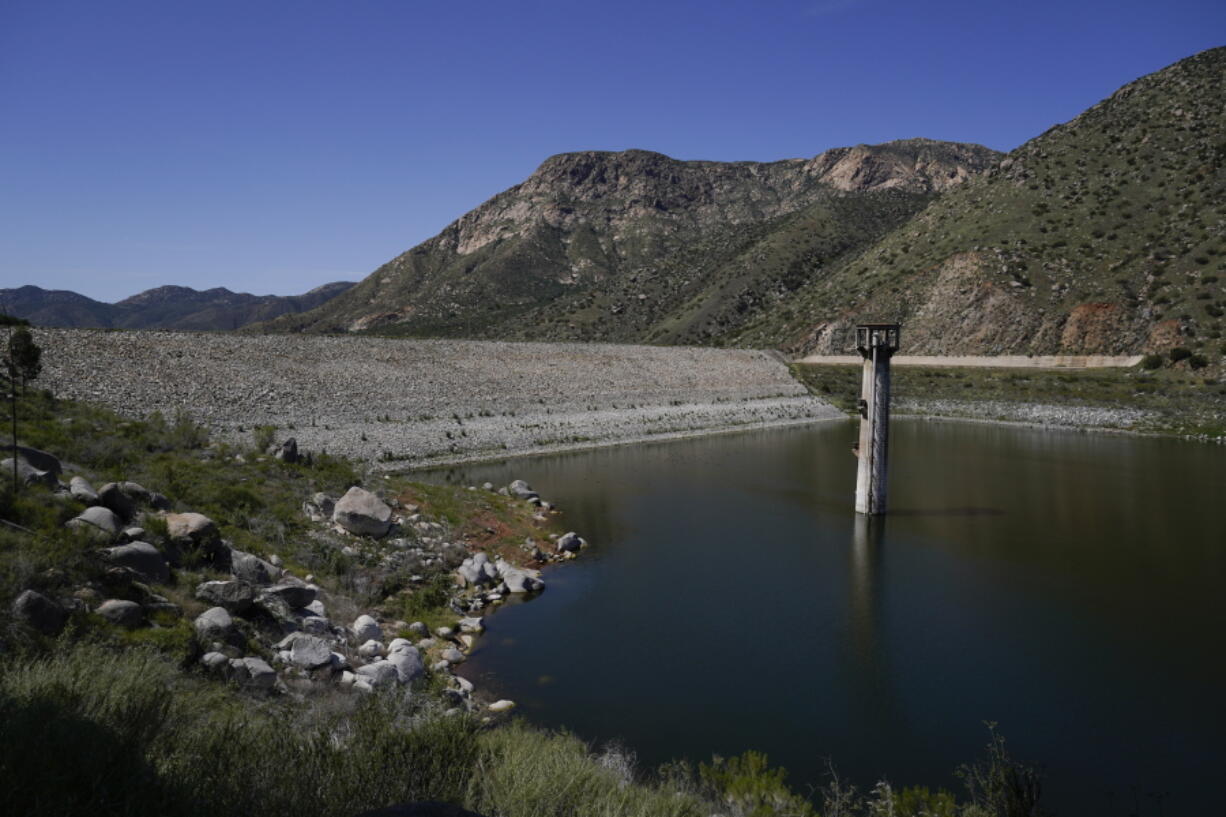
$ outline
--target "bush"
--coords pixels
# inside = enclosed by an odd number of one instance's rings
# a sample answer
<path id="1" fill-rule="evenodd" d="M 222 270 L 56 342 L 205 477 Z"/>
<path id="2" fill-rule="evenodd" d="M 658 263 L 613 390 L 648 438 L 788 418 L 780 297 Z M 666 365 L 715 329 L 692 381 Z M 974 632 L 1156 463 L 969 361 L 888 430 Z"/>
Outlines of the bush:
<path id="1" fill-rule="evenodd" d="M 1194 354 L 1187 359 L 1190 367 L 1195 370 L 1201 369 L 1209 365 L 1208 359 L 1202 355 L 1198 354 Z"/>
<path id="2" fill-rule="evenodd" d="M 1141 367 L 1148 370 L 1152 370 L 1161 367 L 1163 359 L 1160 355 L 1154 354 L 1147 354 L 1142 359 L 1140 363 Z"/>
<path id="3" fill-rule="evenodd" d="M 262 425 L 253 429 L 253 444 L 255 453 L 260 454 L 265 454 L 275 441 L 276 427 L 271 425 Z"/>
<path id="4" fill-rule="evenodd" d="M 1175 347 L 1170 350 L 1169 355 L 1171 362 L 1178 362 L 1192 356 L 1192 351 L 1185 347 Z"/>

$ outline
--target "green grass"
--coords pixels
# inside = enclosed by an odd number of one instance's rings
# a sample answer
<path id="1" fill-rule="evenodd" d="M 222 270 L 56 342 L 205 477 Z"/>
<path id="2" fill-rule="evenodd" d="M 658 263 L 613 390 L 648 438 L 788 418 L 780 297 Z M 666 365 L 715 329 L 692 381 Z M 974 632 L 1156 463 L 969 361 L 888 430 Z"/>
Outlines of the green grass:
<path id="1" fill-rule="evenodd" d="M 1124 369 L 1055 370 L 893 366 L 891 371 L 893 400 L 991 402 L 1137 409 L 1153 413 L 1154 419 L 1132 430 L 1150 433 L 1220 436 L 1226 434 L 1226 385 L 1183 366 L 1150 369 L 1140 366 Z M 811 392 L 849 413 L 855 412 L 860 393 L 861 367 L 850 365 L 792 364 L 791 371 Z"/>

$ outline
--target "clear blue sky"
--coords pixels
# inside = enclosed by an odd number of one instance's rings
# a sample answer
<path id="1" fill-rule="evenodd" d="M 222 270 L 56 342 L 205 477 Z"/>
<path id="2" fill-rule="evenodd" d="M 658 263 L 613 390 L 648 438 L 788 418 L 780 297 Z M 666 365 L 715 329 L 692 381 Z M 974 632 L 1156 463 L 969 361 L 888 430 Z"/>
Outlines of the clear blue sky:
<path id="1" fill-rule="evenodd" d="M 1226 43 L 1226 3 L 1221 0 L 1008 2 L 821 0 L 737 2 L 515 2 L 183 0 L 0 0 L 0 287 L 31 283 L 112 301 L 163 283 L 290 295 L 330 280 L 359 279 L 494 194 L 520 181 L 551 153 L 588 149 L 648 148 L 680 158 L 769 160 L 814 155 L 831 147 L 919 136 L 977 142 L 1005 151 L 1082 111 L 1124 83 L 1206 48 Z"/>

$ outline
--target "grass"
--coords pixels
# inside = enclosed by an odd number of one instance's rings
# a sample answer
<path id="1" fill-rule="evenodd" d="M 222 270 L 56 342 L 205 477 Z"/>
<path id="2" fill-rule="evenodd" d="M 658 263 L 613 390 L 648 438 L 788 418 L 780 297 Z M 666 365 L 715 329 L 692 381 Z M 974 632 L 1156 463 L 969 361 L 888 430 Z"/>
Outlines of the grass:
<path id="1" fill-rule="evenodd" d="M 1152 418 L 1133 430 L 1164 434 L 1226 436 L 1226 385 L 1185 366 L 1165 365 L 1157 370 L 1148 368 L 1143 364 L 1127 369 L 1050 370 L 896 366 L 891 368 L 893 400 L 914 401 L 912 405 L 938 401 L 955 401 L 961 403 L 1000 402 L 1082 407 L 1128 408 L 1149 412 Z M 792 364 L 791 371 L 812 393 L 853 414 L 860 396 L 861 367 L 849 365 Z"/>

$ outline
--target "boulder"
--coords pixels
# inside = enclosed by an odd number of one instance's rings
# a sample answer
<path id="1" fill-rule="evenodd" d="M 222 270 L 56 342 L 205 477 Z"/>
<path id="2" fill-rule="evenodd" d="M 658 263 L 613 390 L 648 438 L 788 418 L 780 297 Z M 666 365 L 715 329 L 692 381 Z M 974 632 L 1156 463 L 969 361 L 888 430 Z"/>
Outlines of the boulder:
<path id="1" fill-rule="evenodd" d="M 361 615 L 353 622 L 352 630 L 358 643 L 374 640 L 375 641 L 382 641 L 383 637 L 382 629 L 376 620 L 372 617 L 368 615 Z"/>
<path id="2" fill-rule="evenodd" d="M 312 614 L 321 617 L 327 617 L 326 609 L 323 603 L 320 599 L 317 598 L 303 608 Z"/>
<path id="3" fill-rule="evenodd" d="M 376 659 L 383 656 L 386 651 L 385 645 L 381 642 L 377 640 L 366 640 L 358 649 L 358 655 L 363 658 L 369 660 Z"/>
<path id="4" fill-rule="evenodd" d="M 200 662 L 206 671 L 211 672 L 229 671 L 229 665 L 230 659 L 222 652 L 211 651 L 206 653 L 201 657 Z"/>
<path id="5" fill-rule="evenodd" d="M 296 438 L 291 437 L 284 442 L 278 449 L 275 455 L 276 459 L 289 463 L 297 463 L 299 460 L 299 453 Z"/>
<path id="6" fill-rule="evenodd" d="M 483 617 L 469 617 L 461 618 L 458 623 L 458 629 L 460 633 L 481 634 L 484 630 Z"/>
<path id="7" fill-rule="evenodd" d="M 144 612 L 140 605 L 132 601 L 112 599 L 104 601 L 95 612 L 112 623 L 130 629 L 141 626 L 145 619 Z"/>
<path id="8" fill-rule="evenodd" d="M 454 647 L 450 647 L 441 653 L 441 658 L 449 664 L 457 664 L 463 662 L 466 658 L 461 651 Z"/>
<path id="9" fill-rule="evenodd" d="M 138 483 L 126 482 L 108 483 L 102 486 L 97 492 L 100 503 L 113 511 L 124 520 L 131 521 L 140 505 L 149 505 L 154 495 Z"/>
<path id="10" fill-rule="evenodd" d="M 228 662 L 232 678 L 245 686 L 258 689 L 268 689 L 274 686 L 277 678 L 276 673 L 269 664 L 259 657 L 251 656 L 239 659 L 232 659 Z"/>
<path id="11" fill-rule="evenodd" d="M 358 668 L 354 671 L 359 681 L 364 678 L 372 687 L 384 686 L 395 683 L 399 680 L 399 672 L 393 664 L 385 660 L 378 660 Z"/>
<path id="12" fill-rule="evenodd" d="M 497 713 L 507 712 L 511 710 L 515 707 L 515 703 L 510 700 L 503 699 L 490 704 L 488 707 L 489 711 Z"/>
<path id="13" fill-rule="evenodd" d="M 315 600 L 317 593 L 316 589 L 303 584 L 292 582 L 282 582 L 266 588 L 261 592 L 260 596 L 278 596 L 286 602 L 292 610 L 304 608 Z"/>
<path id="14" fill-rule="evenodd" d="M 81 502 L 90 505 L 98 503 L 99 499 L 96 492 L 88 481 L 80 476 L 73 476 L 69 483 L 69 490 L 72 497 Z"/>
<path id="15" fill-rule="evenodd" d="M 56 475 L 51 472 L 38 469 L 21 459 L 17 459 L 16 464 L 17 476 L 20 483 L 24 485 L 41 485 L 53 489 L 57 488 L 59 484 Z M 11 457 L 0 462 L 0 478 L 10 478 L 14 468 L 14 461 Z"/>
<path id="16" fill-rule="evenodd" d="M 424 622 L 416 621 L 409 624 L 407 628 L 409 631 L 419 636 L 429 636 L 429 631 L 428 627 Z"/>
<path id="17" fill-rule="evenodd" d="M 487 555 L 483 552 L 478 552 L 462 562 L 457 571 L 458 575 L 463 579 L 466 584 L 479 587 L 493 584 L 499 577 L 497 569 L 489 560 Z"/>
<path id="18" fill-rule="evenodd" d="M 507 486 L 509 495 L 516 498 L 526 500 L 539 499 L 538 493 L 531 488 L 525 481 L 516 479 Z"/>
<path id="19" fill-rule="evenodd" d="M 253 585 L 240 579 L 225 581 L 210 581 L 199 584 L 195 591 L 196 598 L 223 608 L 233 614 L 242 615 L 251 609 L 256 597 L 256 590 Z"/>
<path id="20" fill-rule="evenodd" d="M 16 445 L 16 455 L 19 460 L 23 460 L 35 469 L 53 474 L 57 477 L 62 474 L 62 466 L 58 458 L 47 452 L 26 446 Z M 5 445 L 0 450 L 13 451 L 15 446 Z"/>
<path id="21" fill-rule="evenodd" d="M 394 649 L 389 648 L 386 660 L 395 668 L 399 682 L 403 684 L 409 684 L 425 675 L 425 667 L 420 652 L 416 647 L 401 645 Z"/>
<path id="22" fill-rule="evenodd" d="M 565 534 L 558 539 L 556 543 L 556 549 L 558 553 L 577 552 L 587 543 L 573 531 Z"/>
<path id="23" fill-rule="evenodd" d="M 243 637 L 230 614 L 225 608 L 218 606 L 209 609 L 196 618 L 194 627 L 198 635 L 206 641 L 220 641 L 236 645 L 244 643 Z"/>
<path id="24" fill-rule="evenodd" d="M 315 669 L 332 663 L 332 653 L 329 643 L 320 637 L 304 633 L 294 633 L 277 644 L 277 649 L 288 649 L 290 653 L 290 660 L 294 664 L 305 669 Z"/>
<path id="25" fill-rule="evenodd" d="M 165 519 L 169 537 L 181 546 L 207 556 L 214 555 L 220 542 L 220 533 L 215 523 L 203 514 L 190 512 L 166 514 Z"/>
<path id="26" fill-rule="evenodd" d="M 353 534 L 381 537 L 388 533 L 391 523 L 391 508 L 374 494 L 354 485 L 336 504 L 333 513 L 333 520 L 343 528 Z"/>
<path id="27" fill-rule="evenodd" d="M 45 635 L 52 636 L 57 635 L 67 623 L 69 615 L 67 611 L 53 600 L 34 590 L 28 589 L 17 596 L 12 605 L 13 616 Z"/>
<path id="28" fill-rule="evenodd" d="M 100 506 L 95 506 L 86 509 L 73 520 L 70 520 L 69 525 L 73 527 L 87 526 L 100 532 L 111 540 L 119 533 L 122 524 L 118 515 L 108 508 Z"/>
<path id="29" fill-rule="evenodd" d="M 237 578 L 255 585 L 269 585 L 281 576 L 282 571 L 264 560 L 254 555 L 236 550 L 231 550 L 231 572 Z"/>
<path id="30" fill-rule="evenodd" d="M 143 542 L 134 542 L 121 546 L 109 548 L 104 551 L 106 559 L 112 564 L 132 570 L 146 580 L 163 584 L 169 581 L 170 575 L 168 563 L 161 553 L 153 545 Z M 91 508 L 90 511 L 97 510 L 111 513 L 106 508 Z"/>
<path id="31" fill-rule="evenodd" d="M 324 617 L 311 615 L 303 617 L 299 623 L 302 632 L 314 635 L 324 636 L 328 636 L 332 634 L 332 626 L 330 621 Z"/>
<path id="32" fill-rule="evenodd" d="M 508 591 L 513 594 L 519 594 L 538 591 L 544 589 L 544 582 L 539 580 L 539 571 L 519 569 L 500 559 L 494 566 Z"/>

